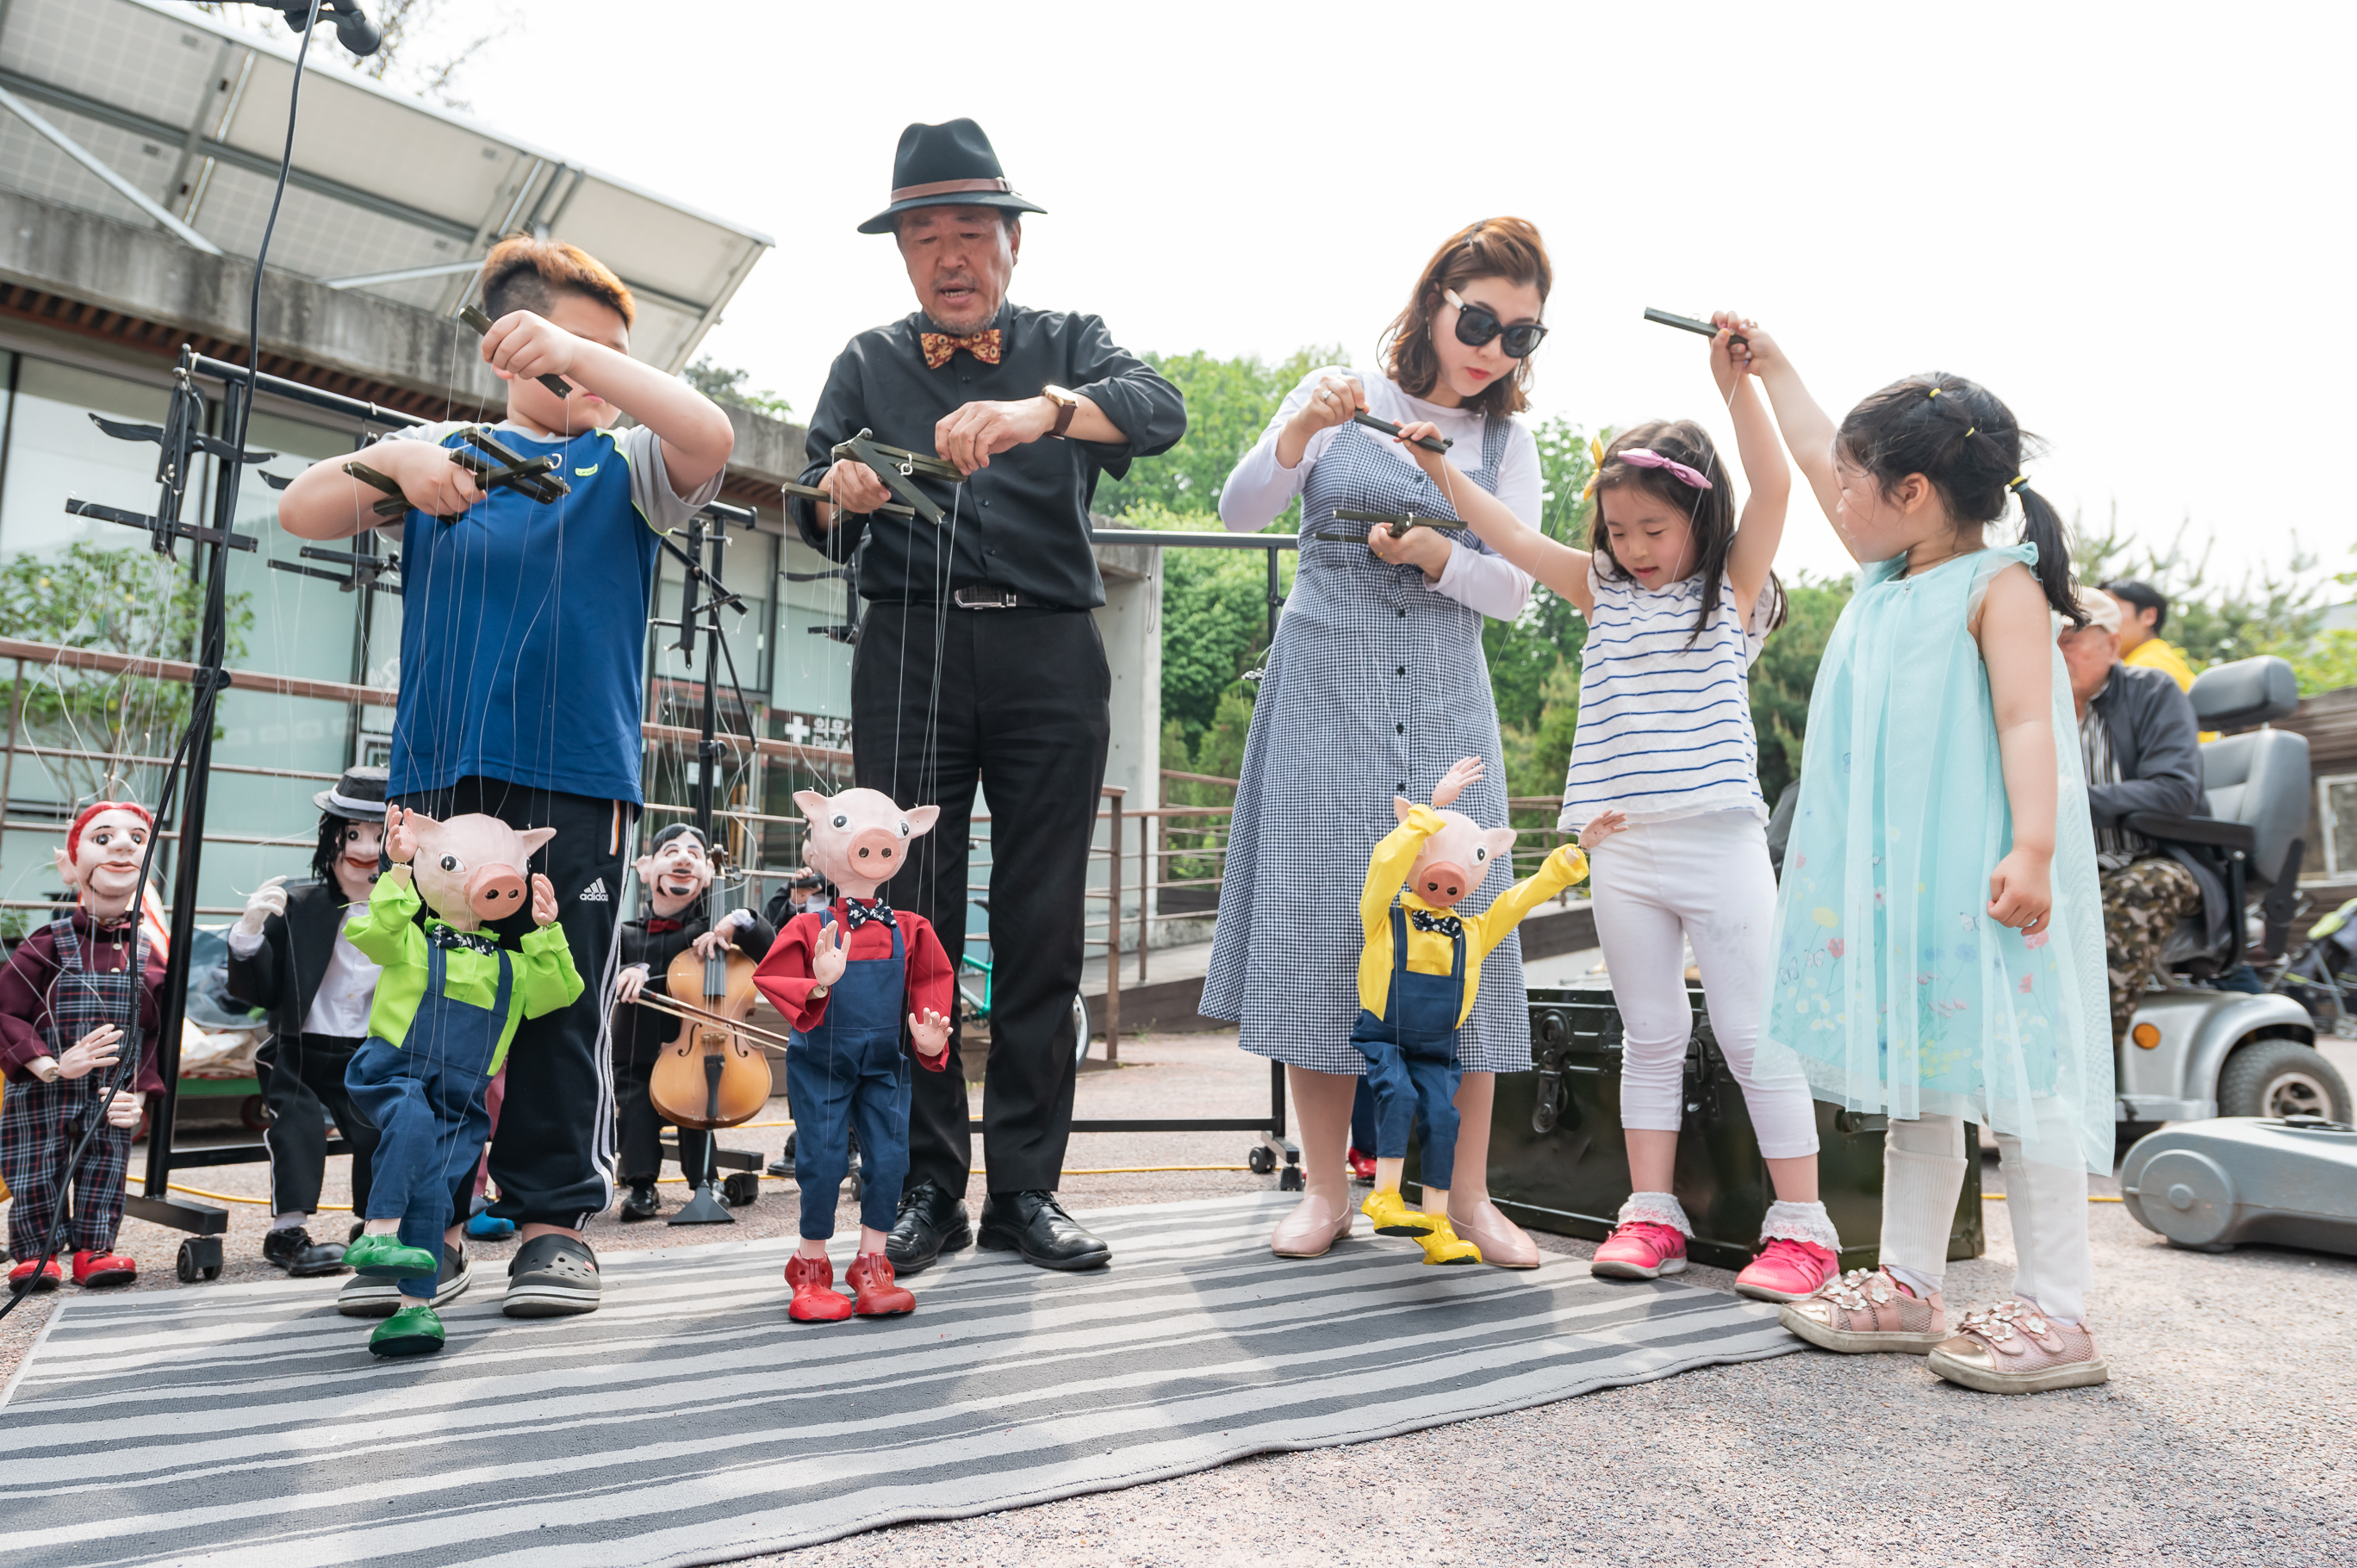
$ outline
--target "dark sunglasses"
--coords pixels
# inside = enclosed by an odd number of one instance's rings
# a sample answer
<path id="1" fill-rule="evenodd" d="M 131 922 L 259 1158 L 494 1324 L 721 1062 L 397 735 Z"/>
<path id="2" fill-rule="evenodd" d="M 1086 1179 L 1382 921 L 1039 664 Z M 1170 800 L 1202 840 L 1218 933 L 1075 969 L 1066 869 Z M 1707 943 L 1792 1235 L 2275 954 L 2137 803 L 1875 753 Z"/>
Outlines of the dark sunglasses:
<path id="1" fill-rule="evenodd" d="M 1502 337 L 1501 349 L 1509 358 L 1527 359 L 1547 334 L 1548 328 L 1532 322 L 1505 327 L 1487 306 L 1465 302 L 1453 289 L 1444 289 L 1444 299 L 1460 312 L 1455 327 L 1455 336 L 1459 342 L 1477 349 Z"/>

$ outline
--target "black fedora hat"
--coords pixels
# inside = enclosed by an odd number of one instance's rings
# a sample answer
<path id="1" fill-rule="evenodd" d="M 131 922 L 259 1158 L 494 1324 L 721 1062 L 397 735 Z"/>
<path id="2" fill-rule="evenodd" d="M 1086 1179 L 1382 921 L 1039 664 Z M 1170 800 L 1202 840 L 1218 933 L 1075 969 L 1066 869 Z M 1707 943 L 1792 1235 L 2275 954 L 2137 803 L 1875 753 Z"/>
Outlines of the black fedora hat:
<path id="1" fill-rule="evenodd" d="M 388 772 L 383 767 L 361 766 L 346 770 L 333 789 L 317 792 L 313 797 L 315 805 L 321 811 L 351 820 L 380 821 L 385 816 Z"/>
<path id="2" fill-rule="evenodd" d="M 919 208 L 946 205 L 982 205 L 1022 212 L 1045 212 L 1013 191 L 986 134 L 973 119 L 961 118 L 937 125 L 913 124 L 905 128 L 896 151 L 890 205 L 859 226 L 858 232 L 873 234 L 895 231 L 898 215 Z"/>

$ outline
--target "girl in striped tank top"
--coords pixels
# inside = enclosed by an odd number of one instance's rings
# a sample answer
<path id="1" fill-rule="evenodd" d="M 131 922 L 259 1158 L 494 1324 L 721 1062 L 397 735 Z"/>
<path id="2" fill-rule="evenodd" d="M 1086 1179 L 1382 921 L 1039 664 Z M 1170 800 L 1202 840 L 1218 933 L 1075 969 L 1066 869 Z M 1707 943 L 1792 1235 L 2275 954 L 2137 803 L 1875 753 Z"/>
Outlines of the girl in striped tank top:
<path id="1" fill-rule="evenodd" d="M 1460 514 L 1485 542 L 1577 607 L 1587 621 L 1578 718 L 1560 823 L 1575 832 L 1610 811 L 1629 824 L 1594 851 L 1592 889 L 1598 937 L 1625 1028 L 1621 1110 L 1633 1190 L 1591 1267 L 1598 1276 L 1648 1279 L 1684 1270 L 1692 1227 L 1672 1189 L 1691 1022 L 1683 951 L 1692 943 L 1720 1052 L 1741 1086 L 1778 1197 L 1763 1220 L 1760 1252 L 1736 1280 L 1742 1294 L 1780 1302 L 1803 1298 L 1838 1273 L 1839 1238 L 1818 1196 L 1816 1118 L 1807 1082 L 1792 1069 L 1765 1079 L 1753 1070 L 1776 900 L 1748 690 L 1748 670 L 1782 615 L 1782 595 L 1771 573 L 1792 483 L 1768 411 L 1755 387 L 1730 359 L 1730 331 L 1747 325 L 1721 315 L 1709 364 L 1733 419 L 1749 493 L 1738 520 L 1728 475 L 1706 431 L 1691 421 L 1645 423 L 1620 435 L 1600 457 L 1587 551 L 1558 544 L 1481 497 L 1459 499 Z"/>

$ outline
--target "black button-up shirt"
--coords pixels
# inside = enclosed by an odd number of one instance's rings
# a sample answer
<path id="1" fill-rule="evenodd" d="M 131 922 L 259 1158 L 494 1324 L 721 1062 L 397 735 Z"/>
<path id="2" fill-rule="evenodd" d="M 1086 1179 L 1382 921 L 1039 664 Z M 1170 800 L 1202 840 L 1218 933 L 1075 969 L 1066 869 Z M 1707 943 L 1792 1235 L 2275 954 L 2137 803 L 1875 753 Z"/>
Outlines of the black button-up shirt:
<path id="1" fill-rule="evenodd" d="M 936 422 L 969 402 L 1033 399 L 1052 383 L 1087 397 L 1129 438 L 1125 446 L 1043 438 L 997 455 L 961 486 L 916 475 L 914 481 L 943 509 L 942 527 L 898 515 L 839 516 L 831 533 L 817 532 L 813 502 L 793 498 L 788 509 L 803 540 L 838 562 L 859 548 L 858 587 L 867 599 L 934 603 L 955 588 L 988 586 L 1017 590 L 1050 606 L 1080 609 L 1105 603 L 1090 541 L 1089 505 L 1100 473 L 1123 477 L 1134 457 L 1166 452 L 1185 434 L 1183 397 L 1168 381 L 1114 342 L 1096 316 L 1035 310 L 1008 303 L 994 319 L 1002 333 L 1000 363 L 986 366 L 961 349 L 938 369 L 926 368 L 919 335 L 932 328 L 920 313 L 854 338 L 835 361 L 809 426 L 804 482 L 813 484 L 833 464 L 832 446 L 865 428 L 884 445 L 932 454 Z"/>

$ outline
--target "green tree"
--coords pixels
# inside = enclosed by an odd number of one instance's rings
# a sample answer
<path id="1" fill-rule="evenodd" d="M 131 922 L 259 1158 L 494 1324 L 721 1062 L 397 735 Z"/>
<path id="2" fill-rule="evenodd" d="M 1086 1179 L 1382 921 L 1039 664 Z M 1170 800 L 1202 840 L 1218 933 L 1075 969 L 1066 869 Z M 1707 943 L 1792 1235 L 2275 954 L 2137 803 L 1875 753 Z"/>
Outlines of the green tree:
<path id="1" fill-rule="evenodd" d="M 148 550 L 135 546 L 110 549 L 78 541 L 56 555 L 16 554 L 0 564 L 0 625 L 27 640 L 151 658 L 190 658 L 201 622 L 203 588 Z M 57 666 L 27 673 L 15 719 L 20 738 L 83 754 L 46 760 L 68 798 L 97 798 L 127 779 L 114 757 L 169 754 L 191 712 L 190 688 L 180 682 Z M 236 593 L 227 601 L 227 660 L 233 663 L 242 657 L 253 618 L 249 594 Z"/>
<path id="2" fill-rule="evenodd" d="M 1177 725 L 1190 755 L 1200 737 L 1218 722 L 1223 698 L 1232 694 L 1249 711 L 1253 690 L 1240 679 L 1265 660 L 1267 648 L 1267 557 L 1257 550 L 1173 548 L 1163 551 L 1163 711 L 1166 722 Z M 1198 512 L 1175 512 L 1151 502 L 1123 516 L 1122 522 L 1129 527 L 1190 532 L 1222 532 L 1218 518 Z M 1295 553 L 1279 552 L 1279 593 L 1289 593 L 1295 570 Z"/>
<path id="3" fill-rule="evenodd" d="M 1814 679 L 1832 630 L 1853 591 L 1848 577 L 1816 579 L 1804 575 L 1785 584 L 1787 612 L 1783 626 L 1769 637 L 1749 677 L 1750 705 L 1759 747 L 1759 775 L 1763 796 L 1770 806 L 1798 774 Z"/>
<path id="4" fill-rule="evenodd" d="M 792 410 L 789 400 L 770 391 L 748 391 L 744 385 L 751 373 L 746 370 L 719 366 L 708 356 L 701 357 L 679 375 L 704 396 L 720 404 L 738 406 L 782 422 L 790 419 Z"/>
<path id="5" fill-rule="evenodd" d="M 2341 628 L 2321 633 L 2300 656 L 2292 660 L 2302 697 L 2357 685 L 2357 629 Z"/>
<path id="6" fill-rule="evenodd" d="M 2115 508 L 2100 533 L 2074 516 L 2071 543 L 2074 576 L 2084 585 L 2122 578 L 2143 579 L 2169 598 L 2171 610 L 2162 635 L 2178 647 L 2194 670 L 2270 652 L 2298 660 L 2317 635 L 2322 614 L 2323 582 L 2317 576 L 2318 559 L 2294 543 L 2290 563 L 2282 572 L 2264 564 L 2230 587 L 2212 579 L 2212 538 L 2193 552 L 2186 542 L 2190 522 L 2182 523 L 2165 549 L 2137 544 L 2121 531 Z"/>
<path id="7" fill-rule="evenodd" d="M 1218 497 L 1233 467 L 1259 439 L 1285 397 L 1310 371 L 1321 365 L 1348 362 L 1340 346 L 1308 346 L 1272 365 L 1253 355 L 1222 360 L 1200 351 L 1168 355 L 1147 353 L 1141 357 L 1176 384 L 1187 401 L 1188 432 L 1169 452 L 1137 460 L 1125 478 L 1100 481 L 1092 509 L 1104 516 L 1127 518 L 1134 511 L 1156 508 L 1175 515 L 1215 513 Z M 1275 521 L 1278 532 L 1290 532 L 1297 516 L 1297 505 Z"/>

